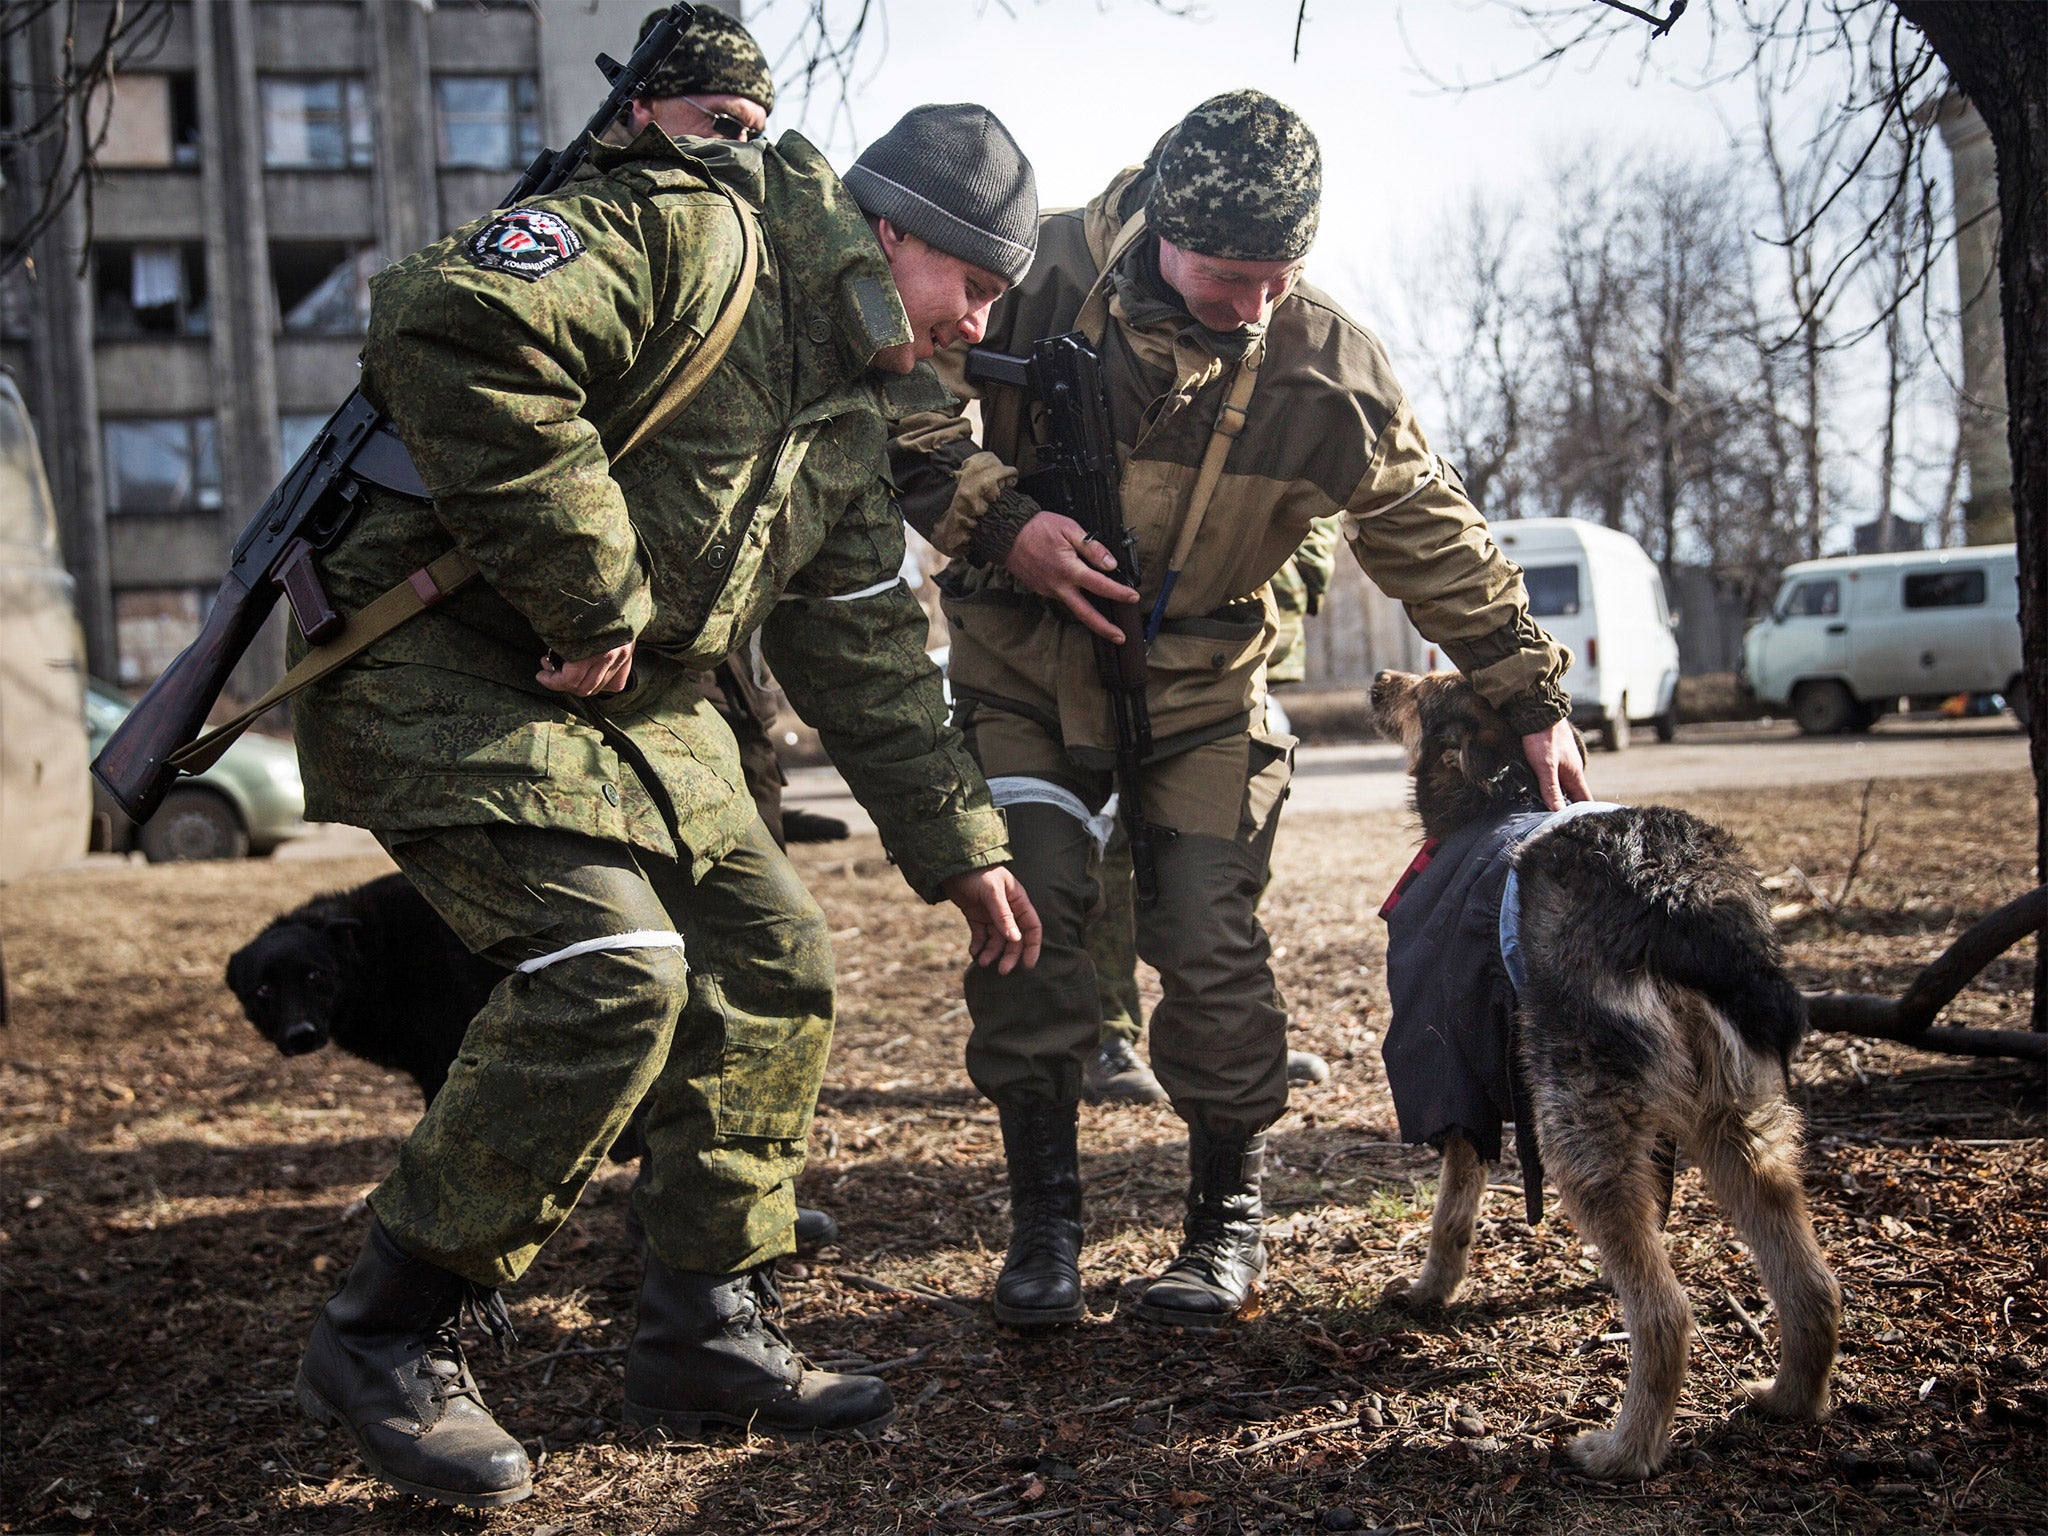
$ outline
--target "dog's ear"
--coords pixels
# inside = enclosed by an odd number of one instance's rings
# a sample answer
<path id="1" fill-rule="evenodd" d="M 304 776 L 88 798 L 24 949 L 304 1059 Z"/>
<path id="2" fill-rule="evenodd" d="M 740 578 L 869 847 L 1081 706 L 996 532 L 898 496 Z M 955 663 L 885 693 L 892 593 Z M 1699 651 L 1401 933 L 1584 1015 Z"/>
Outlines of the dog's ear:
<path id="1" fill-rule="evenodd" d="M 1472 784 L 1490 793 L 1502 785 L 1522 758 L 1519 751 L 1510 752 L 1509 744 L 1494 738 L 1490 732 L 1476 731 L 1465 738 L 1456 752 L 1458 771 Z"/>

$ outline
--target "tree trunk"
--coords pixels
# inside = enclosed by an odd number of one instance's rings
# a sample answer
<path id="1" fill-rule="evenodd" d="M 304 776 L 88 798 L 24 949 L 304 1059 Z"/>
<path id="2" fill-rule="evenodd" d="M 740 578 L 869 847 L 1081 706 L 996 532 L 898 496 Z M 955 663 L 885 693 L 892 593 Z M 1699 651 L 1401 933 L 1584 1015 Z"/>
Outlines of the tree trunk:
<path id="1" fill-rule="evenodd" d="M 2048 754 L 2048 311 L 2048 7 L 1983 0 L 1894 0 L 1900 13 L 1923 33 L 1986 123 L 1996 152 L 2001 224 L 2000 269 L 2022 637 L 2032 762 L 2037 792 L 2037 869 L 2048 870 Z M 2032 1025 L 2048 1030 L 2048 945 L 2037 939 Z"/>

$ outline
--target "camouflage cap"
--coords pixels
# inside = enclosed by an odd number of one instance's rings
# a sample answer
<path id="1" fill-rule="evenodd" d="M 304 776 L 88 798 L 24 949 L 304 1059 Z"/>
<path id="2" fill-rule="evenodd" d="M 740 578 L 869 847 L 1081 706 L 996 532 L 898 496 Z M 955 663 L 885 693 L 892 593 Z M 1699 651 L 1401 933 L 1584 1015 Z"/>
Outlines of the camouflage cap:
<path id="1" fill-rule="evenodd" d="M 1150 229 L 1173 244 L 1198 253 L 1227 260 L 1293 260 L 1307 254 L 1317 231 L 1322 176 L 1319 146 L 1313 132 L 1295 111 L 1260 91 L 1244 89 L 1213 96 L 1190 111 L 1154 152 L 1154 183 L 1145 206 Z"/>
<path id="2" fill-rule="evenodd" d="M 749 98 L 771 112 L 774 104 L 774 88 L 768 63 L 757 41 L 738 20 L 707 5 L 698 5 L 694 21 L 649 80 L 647 95 L 654 98 L 690 95 L 731 95 Z M 642 41 L 667 11 L 665 7 L 649 13 L 642 22 L 639 37 Z"/>

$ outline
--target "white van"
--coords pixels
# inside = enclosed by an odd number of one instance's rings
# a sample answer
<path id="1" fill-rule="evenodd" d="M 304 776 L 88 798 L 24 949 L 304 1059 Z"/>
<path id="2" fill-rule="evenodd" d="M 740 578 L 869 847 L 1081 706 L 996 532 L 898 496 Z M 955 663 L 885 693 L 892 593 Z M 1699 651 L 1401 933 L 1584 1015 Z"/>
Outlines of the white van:
<path id="1" fill-rule="evenodd" d="M 1763 705 L 1790 709 L 1802 731 L 1813 735 L 1862 730 L 1901 699 L 1936 700 L 1960 694 L 2003 694 L 2016 713 L 2024 710 L 2015 545 L 2003 544 L 1958 549 L 1833 558 L 1788 565 L 1769 616 L 1753 625 L 1744 636 L 1744 679 Z"/>
<path id="2" fill-rule="evenodd" d="M 1509 520 L 1490 525 L 1494 539 L 1522 569 L 1533 615 L 1548 633 L 1572 650 L 1575 662 L 1563 681 L 1572 696 L 1572 722 L 1611 751 L 1627 747 L 1633 721 L 1652 725 L 1659 740 L 1669 742 L 1674 734 L 1679 654 L 1660 571 L 1641 546 L 1627 534 L 1577 518 Z"/>

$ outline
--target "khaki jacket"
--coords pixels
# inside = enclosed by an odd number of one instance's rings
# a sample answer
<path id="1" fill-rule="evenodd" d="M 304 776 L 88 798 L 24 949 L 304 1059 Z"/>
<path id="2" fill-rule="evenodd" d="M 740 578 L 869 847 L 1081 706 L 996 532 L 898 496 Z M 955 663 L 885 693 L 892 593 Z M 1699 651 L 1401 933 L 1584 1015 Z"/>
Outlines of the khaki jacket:
<path id="1" fill-rule="evenodd" d="M 860 212 L 818 152 L 794 133 L 774 147 L 691 141 L 686 152 L 653 128 L 627 147 L 598 147 L 589 173 L 530 205 L 560 221 L 511 232 L 489 218 L 394 265 L 376 279 L 362 390 L 394 419 L 435 502 L 379 494 L 320 564 L 336 606 L 350 612 L 455 544 L 475 557 L 482 577 L 302 696 L 298 734 L 311 814 L 396 834 L 492 821 L 563 828 L 680 857 L 700 870 L 735 845 L 754 819 L 732 736 L 693 680 L 761 632 L 766 656 L 800 713 L 813 724 L 914 888 L 930 896 L 946 876 L 1006 858 L 1005 836 L 981 775 L 947 718 L 921 607 L 897 579 L 904 539 L 882 475 L 886 416 L 945 400 L 928 369 L 902 380 L 870 370 L 877 351 L 910 339 L 887 264 Z M 643 447 L 614 459 L 673 373 L 711 330 L 741 267 L 742 217 L 756 222 L 762 241 L 759 281 L 733 346 L 694 402 Z M 620 696 L 576 701 L 533 681 L 542 653 L 584 658 L 637 639 L 633 686 Z"/>
<path id="2" fill-rule="evenodd" d="M 1269 582 L 1312 535 L 1316 519 L 1335 517 L 1361 566 L 1523 731 L 1541 729 L 1569 710 L 1560 682 L 1570 656 L 1531 621 L 1519 569 L 1497 547 L 1450 466 L 1430 450 L 1378 342 L 1318 290 L 1301 283 L 1280 302 L 1255 347 L 1262 349 L 1255 394 L 1149 657 L 1151 714 L 1158 756 L 1245 728 L 1262 704 L 1277 622 Z M 1237 362 L 1219 355 L 1211 333 L 1155 303 L 1134 316 L 1130 289 L 1116 283 L 1100 339 L 1121 457 L 1124 520 L 1138 540 L 1145 610 L 1154 603 Z M 999 570 L 958 558 L 942 580 L 953 643 L 948 673 L 956 695 L 1040 719 L 1080 761 L 1099 761 L 1114 742 L 1087 632 Z M 897 423 L 891 469 L 906 516 L 949 555 L 966 555 L 977 520 L 1013 490 L 1011 470 L 1033 471 L 1037 454 L 1020 388 L 965 383 L 961 350 L 939 360 L 949 388 L 982 402 L 982 451 L 976 451 L 964 422 L 924 416 Z M 1128 215 L 1142 206 L 1142 168 L 1131 168 L 1086 208 L 1045 215 L 1032 272 L 994 308 L 984 346 L 1024 354 L 1034 340 L 1071 331 Z"/>

